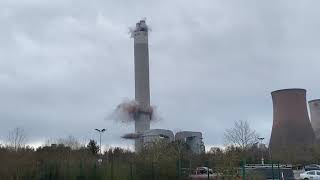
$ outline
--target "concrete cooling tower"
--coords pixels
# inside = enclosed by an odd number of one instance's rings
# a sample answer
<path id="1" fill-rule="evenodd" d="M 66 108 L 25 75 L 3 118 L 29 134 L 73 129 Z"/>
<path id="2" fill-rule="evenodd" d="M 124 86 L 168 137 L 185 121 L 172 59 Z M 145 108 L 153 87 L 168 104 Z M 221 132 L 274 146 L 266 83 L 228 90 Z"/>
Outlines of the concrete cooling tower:
<path id="1" fill-rule="evenodd" d="M 309 101 L 309 107 L 311 118 L 311 124 L 315 134 L 317 142 L 320 138 L 320 99 L 315 99 L 317 100 L 313 100 Z"/>
<path id="2" fill-rule="evenodd" d="M 271 92 L 273 103 L 273 121 L 272 132 L 269 146 L 272 152 L 272 154 L 276 153 L 280 150 L 285 148 L 296 147 L 304 147 L 313 144 L 315 140 L 315 136 L 309 119 L 306 102 L 306 89 L 284 89 Z"/>

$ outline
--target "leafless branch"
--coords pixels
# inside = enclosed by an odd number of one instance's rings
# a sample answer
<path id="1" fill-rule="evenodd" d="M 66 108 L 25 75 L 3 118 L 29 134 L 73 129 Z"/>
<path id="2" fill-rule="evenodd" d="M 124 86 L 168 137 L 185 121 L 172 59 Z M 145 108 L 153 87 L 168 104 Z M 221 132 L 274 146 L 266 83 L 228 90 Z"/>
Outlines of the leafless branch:
<path id="1" fill-rule="evenodd" d="M 255 130 L 251 129 L 248 122 L 247 121 L 239 120 L 240 121 L 235 121 L 234 126 L 233 128 L 227 129 L 226 130 L 224 136 L 226 143 L 229 144 L 240 147 L 242 149 L 246 149 L 258 142 L 258 135 Z"/>
<path id="2" fill-rule="evenodd" d="M 8 139 L 8 146 L 13 148 L 16 151 L 21 148 L 25 146 L 27 138 L 26 139 L 26 135 L 24 129 L 18 127 L 9 132 Z"/>

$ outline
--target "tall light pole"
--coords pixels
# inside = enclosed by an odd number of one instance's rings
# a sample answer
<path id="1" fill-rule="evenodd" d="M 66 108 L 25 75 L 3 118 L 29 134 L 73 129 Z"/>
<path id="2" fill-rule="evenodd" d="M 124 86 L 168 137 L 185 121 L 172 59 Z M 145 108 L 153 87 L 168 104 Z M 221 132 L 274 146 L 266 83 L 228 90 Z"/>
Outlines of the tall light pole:
<path id="1" fill-rule="evenodd" d="M 265 138 L 261 137 L 258 137 L 258 139 L 260 142 L 261 158 L 261 164 L 264 165 L 264 159 L 263 155 L 262 142 Z"/>
<path id="2" fill-rule="evenodd" d="M 102 133 L 106 131 L 106 129 L 100 129 L 102 130 L 96 129 L 95 130 L 99 132 L 100 138 L 100 149 L 99 147 L 100 151 L 100 155 L 102 155 L 101 150 L 102 149 L 101 144 L 101 137 Z"/>

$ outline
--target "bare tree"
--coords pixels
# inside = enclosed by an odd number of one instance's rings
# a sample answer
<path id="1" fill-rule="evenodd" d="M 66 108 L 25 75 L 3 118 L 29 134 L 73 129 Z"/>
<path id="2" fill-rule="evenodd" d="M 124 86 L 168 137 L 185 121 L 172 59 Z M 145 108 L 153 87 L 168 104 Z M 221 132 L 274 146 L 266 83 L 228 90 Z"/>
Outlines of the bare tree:
<path id="1" fill-rule="evenodd" d="M 9 131 L 8 140 L 8 146 L 11 147 L 16 151 L 21 148 L 25 146 L 27 138 L 24 129 L 18 127 L 16 128 L 11 131 Z"/>
<path id="2" fill-rule="evenodd" d="M 229 144 L 240 147 L 243 151 L 244 150 L 250 147 L 258 142 L 258 135 L 255 130 L 251 129 L 248 122 L 246 121 L 240 120 L 234 122 L 234 127 L 226 130 L 224 134 L 224 137 L 227 144 Z"/>
<path id="3" fill-rule="evenodd" d="M 82 146 L 86 146 L 85 145 L 81 145 L 79 141 L 74 136 L 70 135 L 68 137 L 64 138 L 60 138 L 57 140 L 57 144 L 63 144 L 68 147 L 71 147 L 69 148 L 76 150 L 74 149 L 78 149 Z"/>
<path id="4" fill-rule="evenodd" d="M 84 143 L 79 142 L 79 140 L 75 137 L 71 135 L 68 136 L 64 138 L 52 139 L 54 138 L 48 139 L 46 140 L 45 144 L 46 146 L 50 146 L 52 144 L 63 144 L 65 146 L 69 147 L 74 150 L 79 149 L 86 146 Z"/>

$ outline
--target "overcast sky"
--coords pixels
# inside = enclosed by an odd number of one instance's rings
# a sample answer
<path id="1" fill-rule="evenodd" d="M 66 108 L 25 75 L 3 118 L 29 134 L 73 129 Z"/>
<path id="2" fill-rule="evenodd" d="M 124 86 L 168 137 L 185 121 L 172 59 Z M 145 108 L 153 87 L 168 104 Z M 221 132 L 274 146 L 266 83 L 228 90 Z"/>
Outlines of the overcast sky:
<path id="1" fill-rule="evenodd" d="M 109 145 L 131 146 L 133 142 L 120 139 L 121 134 L 135 131 L 133 125 L 125 125 L 104 119 L 124 100 L 134 98 L 133 40 L 128 33 L 130 27 L 143 17 L 147 17 L 147 22 L 152 28 L 149 38 L 151 97 L 152 104 L 156 106 L 163 120 L 153 124 L 151 128 L 165 128 L 173 130 L 191 130 L 203 132 L 205 145 L 223 144 L 223 134 L 225 129 L 233 125 L 234 120 L 247 120 L 268 142 L 272 125 L 272 110 L 271 91 L 284 88 L 306 88 L 308 100 L 320 97 L 319 73 L 320 23 L 319 1 L 270 0 L 266 1 L 212 0 L 203 1 L 169 0 L 154 1 L 90 0 L 0 0 L 0 139 L 5 140 L 9 130 L 18 127 L 24 128 L 30 143 L 40 143 L 51 138 L 65 137 L 71 135 L 83 140 L 97 137 L 94 128 L 107 128 L 103 142 Z"/>

